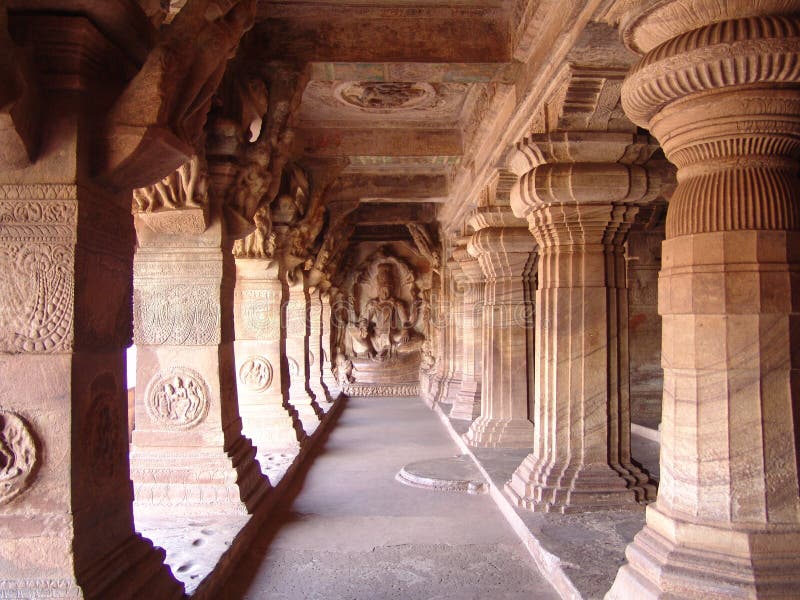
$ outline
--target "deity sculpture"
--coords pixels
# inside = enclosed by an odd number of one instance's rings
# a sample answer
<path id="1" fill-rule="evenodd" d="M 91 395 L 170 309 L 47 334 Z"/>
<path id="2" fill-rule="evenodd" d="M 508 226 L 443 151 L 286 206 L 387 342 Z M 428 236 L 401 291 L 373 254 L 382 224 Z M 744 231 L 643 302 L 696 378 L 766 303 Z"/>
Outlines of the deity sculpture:
<path id="1" fill-rule="evenodd" d="M 390 264 L 381 264 L 377 274 L 377 296 L 368 301 L 360 318 L 347 327 L 347 333 L 355 358 L 368 358 L 378 362 L 383 362 L 402 354 L 408 354 L 419 350 L 423 341 L 422 336 L 414 328 L 415 310 L 410 314 L 404 302 L 392 296 L 392 268 Z"/>

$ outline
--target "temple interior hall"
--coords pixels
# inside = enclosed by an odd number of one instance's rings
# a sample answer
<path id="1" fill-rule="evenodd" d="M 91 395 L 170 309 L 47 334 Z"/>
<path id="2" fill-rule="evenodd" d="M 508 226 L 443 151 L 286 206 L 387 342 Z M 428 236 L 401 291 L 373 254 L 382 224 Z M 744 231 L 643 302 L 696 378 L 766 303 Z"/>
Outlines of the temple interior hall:
<path id="1" fill-rule="evenodd" d="M 192 600 L 647 600 L 800 599 L 800 0 L 0 0 L 0 599 Z"/>

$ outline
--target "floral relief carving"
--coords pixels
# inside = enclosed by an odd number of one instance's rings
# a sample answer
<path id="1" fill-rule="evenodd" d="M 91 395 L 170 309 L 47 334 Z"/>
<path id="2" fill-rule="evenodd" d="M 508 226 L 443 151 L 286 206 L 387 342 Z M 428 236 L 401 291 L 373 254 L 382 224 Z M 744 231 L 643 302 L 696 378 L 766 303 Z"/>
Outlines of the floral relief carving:
<path id="1" fill-rule="evenodd" d="M 187 368 L 175 367 L 167 373 L 157 373 L 150 383 L 146 393 L 146 408 L 149 416 L 153 422 L 168 429 L 183 430 L 193 428 L 206 418 L 209 408 L 209 391 L 203 378 L 196 372 Z"/>
<path id="2" fill-rule="evenodd" d="M 12 352 L 54 352 L 66 350 L 70 347 L 73 330 L 74 283 L 73 266 L 73 250 L 67 246 L 58 244 L 34 244 L 12 243 L 0 249 L 0 270 L 5 274 L 0 283 L 0 350 Z"/>
<path id="3" fill-rule="evenodd" d="M 253 356 L 245 361 L 239 369 L 239 380 L 247 390 L 257 392 L 265 391 L 271 386 L 273 377 L 273 371 L 271 363 L 264 356 Z"/>
<path id="4" fill-rule="evenodd" d="M 135 297 L 135 310 L 134 337 L 138 344 L 172 344 L 201 345 L 212 344 L 219 341 L 219 325 L 220 305 L 219 300 L 214 294 L 214 289 L 199 287 L 186 284 L 180 284 L 172 286 L 147 288 L 136 290 Z"/>
<path id="5" fill-rule="evenodd" d="M 36 444 L 32 432 L 20 416 L 12 412 L 0 410 L 0 504 L 8 502 L 28 488 L 33 478 L 38 462 Z"/>
<path id="6" fill-rule="evenodd" d="M 278 339 L 280 334 L 280 294 L 273 292 L 261 290 L 244 290 L 242 310 L 245 323 L 252 333 L 263 339 Z"/>

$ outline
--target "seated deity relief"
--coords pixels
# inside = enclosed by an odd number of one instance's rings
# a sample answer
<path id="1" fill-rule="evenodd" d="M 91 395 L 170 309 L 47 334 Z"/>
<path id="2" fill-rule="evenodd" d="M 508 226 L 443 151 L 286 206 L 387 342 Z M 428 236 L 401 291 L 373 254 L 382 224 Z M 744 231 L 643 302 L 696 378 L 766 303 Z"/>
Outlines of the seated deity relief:
<path id="1" fill-rule="evenodd" d="M 414 327 L 417 315 L 417 305 L 408 308 L 404 302 L 393 295 L 392 264 L 384 263 L 379 266 L 377 277 L 377 296 L 368 300 L 358 321 L 347 325 L 347 334 L 354 358 L 368 358 L 376 362 L 386 362 L 403 355 L 419 352 L 424 340 L 423 336 Z"/>

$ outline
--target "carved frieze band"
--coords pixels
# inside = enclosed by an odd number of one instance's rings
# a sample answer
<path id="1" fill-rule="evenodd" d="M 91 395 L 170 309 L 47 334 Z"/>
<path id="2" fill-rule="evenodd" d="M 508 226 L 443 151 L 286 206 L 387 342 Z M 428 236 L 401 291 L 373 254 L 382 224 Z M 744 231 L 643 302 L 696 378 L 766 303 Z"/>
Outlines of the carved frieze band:
<path id="1" fill-rule="evenodd" d="M 209 408 L 209 391 L 206 383 L 200 374 L 193 370 L 183 367 L 176 367 L 167 372 L 160 372 L 155 375 L 149 384 L 146 392 L 146 408 L 148 415 L 153 422 L 168 430 L 186 430 L 194 427 L 206 418 Z"/>
<path id="2" fill-rule="evenodd" d="M 402 397 L 415 396 L 419 395 L 419 384 L 385 385 L 353 384 L 346 384 L 343 390 L 344 394 L 348 396 L 369 397 Z"/>
<path id="3" fill-rule="evenodd" d="M 23 492 L 30 486 L 38 464 L 37 450 L 34 436 L 32 431 L 18 414 L 0 409 L 0 505 L 10 501 Z"/>
<path id="4" fill-rule="evenodd" d="M 221 338 L 220 323 L 220 303 L 219 288 L 215 286 L 199 286 L 186 284 L 152 286 L 136 289 L 134 295 L 134 338 L 137 344 L 186 345 L 210 345 L 220 343 Z"/>

